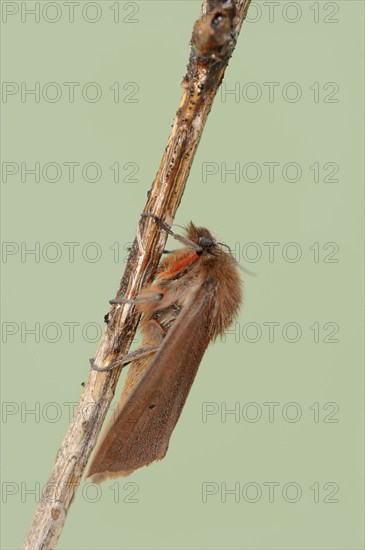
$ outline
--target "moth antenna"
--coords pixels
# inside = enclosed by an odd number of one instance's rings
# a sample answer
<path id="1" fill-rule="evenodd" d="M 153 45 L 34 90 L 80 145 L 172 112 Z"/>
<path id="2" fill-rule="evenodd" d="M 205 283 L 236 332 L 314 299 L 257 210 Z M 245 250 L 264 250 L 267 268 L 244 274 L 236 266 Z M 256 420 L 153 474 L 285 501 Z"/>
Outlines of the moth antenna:
<path id="1" fill-rule="evenodd" d="M 182 226 L 178 224 L 174 223 L 171 227 L 178 227 L 183 230 L 185 230 L 184 226 Z"/>
<path id="2" fill-rule="evenodd" d="M 240 264 L 237 261 L 234 257 L 232 253 L 231 249 L 227 244 L 220 242 L 218 242 L 216 243 L 228 249 L 230 254 L 235 261 L 238 268 L 240 269 L 251 276 L 257 276 L 257 273 L 250 270 L 244 267 Z"/>
<path id="3" fill-rule="evenodd" d="M 218 242 L 216 243 L 222 246 L 225 247 L 229 250 L 229 253 L 233 256 L 231 249 L 227 244 L 221 242 Z"/>
<path id="4" fill-rule="evenodd" d="M 163 229 L 171 236 L 180 242 L 185 245 L 193 248 L 197 251 L 201 251 L 201 247 L 189 239 L 186 238 L 173 232 L 170 227 L 157 216 L 155 214 L 148 212 L 140 214 L 143 217 L 150 217 Z"/>

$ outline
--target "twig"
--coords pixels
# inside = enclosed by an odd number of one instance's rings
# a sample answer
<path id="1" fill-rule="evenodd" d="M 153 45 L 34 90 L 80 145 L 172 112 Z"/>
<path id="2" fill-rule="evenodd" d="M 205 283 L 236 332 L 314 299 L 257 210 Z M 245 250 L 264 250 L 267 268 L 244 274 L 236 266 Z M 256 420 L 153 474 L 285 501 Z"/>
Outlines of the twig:
<path id="1" fill-rule="evenodd" d="M 160 167 L 152 186 L 144 211 L 153 213 L 170 224 L 173 220 L 182 197 L 194 156 L 216 93 L 222 80 L 242 24 L 251 0 L 227 0 L 204 0 L 202 10 L 202 16 L 194 27 L 193 44 L 186 76 L 182 83 L 184 92 Z M 80 399 L 79 404 L 67 433 L 58 451 L 53 469 L 23 546 L 27 550 L 50 549 L 55 547 L 62 530 L 66 517 L 90 454 L 94 446 L 114 394 L 121 367 L 108 372 L 91 371 Z M 140 221 L 125 271 L 116 296 L 131 299 L 152 279 L 165 245 L 166 235 L 151 219 L 143 217 Z M 95 364 L 103 368 L 127 352 L 137 328 L 139 317 L 131 304 L 124 303 L 119 306 L 113 305 L 109 314 L 109 320 L 95 357 Z M 216 8 L 229 9 L 234 7 L 233 32 L 231 25 L 228 43 L 211 51 L 204 43 L 206 28 L 205 14 L 209 14 Z M 222 32 L 217 40 L 222 39 Z"/>

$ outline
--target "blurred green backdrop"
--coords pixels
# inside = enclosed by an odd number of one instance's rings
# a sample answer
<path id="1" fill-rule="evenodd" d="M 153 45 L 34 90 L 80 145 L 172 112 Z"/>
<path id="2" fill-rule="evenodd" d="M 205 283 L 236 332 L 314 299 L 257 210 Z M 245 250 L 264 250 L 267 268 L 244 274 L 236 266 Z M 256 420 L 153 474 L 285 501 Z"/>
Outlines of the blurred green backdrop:
<path id="1" fill-rule="evenodd" d="M 209 347 L 164 461 L 101 488 L 82 482 L 59 543 L 59 549 L 363 549 L 363 396 L 362 392 L 363 172 L 363 2 L 253 2 L 203 136 L 175 223 L 184 224 L 191 220 L 216 232 L 254 276 L 243 274 L 246 298 L 239 319 L 225 339 Z M 3 280 L 2 295 L 3 364 L 2 377 L 2 549 L 16 549 L 22 543 L 78 398 L 99 340 L 109 299 L 114 296 L 147 192 L 156 173 L 182 91 L 179 87 L 188 58 L 191 29 L 200 9 L 199 1 L 82 1 L 76 2 L 2 2 L 2 199 Z"/>

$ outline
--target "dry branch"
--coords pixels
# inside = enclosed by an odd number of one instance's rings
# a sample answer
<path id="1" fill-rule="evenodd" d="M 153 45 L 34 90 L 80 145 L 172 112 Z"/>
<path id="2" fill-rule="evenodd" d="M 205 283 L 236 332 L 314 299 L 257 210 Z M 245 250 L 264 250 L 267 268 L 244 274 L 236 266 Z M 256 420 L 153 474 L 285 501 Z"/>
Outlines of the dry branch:
<path id="1" fill-rule="evenodd" d="M 186 75 L 182 83 L 184 92 L 160 166 L 150 192 L 144 212 L 151 212 L 171 224 L 182 197 L 194 156 L 216 93 L 222 80 L 243 21 L 251 0 L 205 1 L 203 4 L 201 17 L 194 29 L 195 37 Z M 23 547 L 27 550 L 50 549 L 55 547 L 62 530 L 66 517 L 90 454 L 94 447 L 103 422 L 113 397 L 121 368 L 106 372 L 90 372 L 72 422 L 57 454 L 54 466 Z M 152 279 L 163 251 L 167 235 L 149 218 L 141 218 L 125 271 L 116 296 L 131 299 Z M 95 363 L 103 368 L 127 352 L 135 334 L 139 319 L 132 305 L 124 304 L 120 306 L 113 306 L 109 314 L 109 321 L 96 354 Z M 214 50 L 222 41 L 222 31 L 218 36 L 212 51 L 207 41 L 204 47 L 204 34 L 207 28 L 205 18 L 217 8 L 230 9 L 229 4 L 234 10 L 229 42 L 218 49 L 215 55 Z"/>

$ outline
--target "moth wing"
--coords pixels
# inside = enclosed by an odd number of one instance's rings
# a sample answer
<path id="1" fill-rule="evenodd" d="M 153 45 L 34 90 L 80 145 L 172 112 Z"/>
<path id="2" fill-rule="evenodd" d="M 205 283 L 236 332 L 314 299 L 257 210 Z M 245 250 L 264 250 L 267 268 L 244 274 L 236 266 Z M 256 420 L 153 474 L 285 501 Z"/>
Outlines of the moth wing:
<path id="1" fill-rule="evenodd" d="M 115 420 L 101 443 L 89 469 L 88 476 L 93 476 L 93 481 L 100 482 L 110 478 L 126 476 L 141 467 L 163 458 L 167 451 L 171 434 L 179 418 L 198 369 L 200 362 L 210 340 L 210 329 L 214 313 L 217 284 L 206 282 L 192 293 L 191 299 L 183 308 L 163 342 L 160 350 L 150 361 L 141 380 L 117 414 Z"/>

